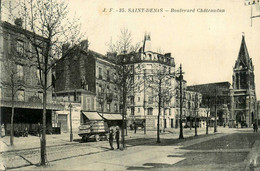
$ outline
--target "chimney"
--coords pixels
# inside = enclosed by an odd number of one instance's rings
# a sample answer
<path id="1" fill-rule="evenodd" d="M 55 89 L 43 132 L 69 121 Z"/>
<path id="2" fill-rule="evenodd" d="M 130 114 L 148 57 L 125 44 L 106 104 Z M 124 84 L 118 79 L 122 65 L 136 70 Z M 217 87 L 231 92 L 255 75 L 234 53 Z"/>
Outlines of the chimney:
<path id="1" fill-rule="evenodd" d="M 22 26 L 23 22 L 21 18 L 16 18 L 14 24 L 15 22 L 15 25 L 21 28 L 22 28 Z"/>
<path id="2" fill-rule="evenodd" d="M 84 40 L 80 43 L 80 45 L 82 49 L 82 50 L 87 51 L 88 49 L 89 44 L 88 39 Z"/>

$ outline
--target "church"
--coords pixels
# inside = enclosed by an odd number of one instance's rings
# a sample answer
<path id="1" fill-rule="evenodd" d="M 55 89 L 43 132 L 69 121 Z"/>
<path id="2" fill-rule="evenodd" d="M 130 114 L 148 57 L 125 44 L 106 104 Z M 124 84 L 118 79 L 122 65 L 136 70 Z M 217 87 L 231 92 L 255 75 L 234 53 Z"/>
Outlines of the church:
<path id="1" fill-rule="evenodd" d="M 244 35 L 242 35 L 242 39 L 240 49 L 238 55 L 238 57 L 235 63 L 235 65 L 233 69 L 232 84 L 233 89 L 232 89 L 230 93 L 231 95 L 231 118 L 230 118 L 233 123 L 234 124 L 239 127 L 251 127 L 253 123 L 257 120 L 257 114 L 256 110 L 257 104 L 255 89 L 254 72 L 254 67 L 252 63 L 252 60 L 249 55 L 246 44 Z"/>
<path id="2" fill-rule="evenodd" d="M 257 113 L 257 102 L 255 90 L 254 71 L 254 67 L 252 63 L 252 60 L 249 55 L 246 44 L 244 35 L 242 35 L 242 40 L 237 59 L 233 68 L 232 83 L 226 82 L 220 82 L 204 84 L 197 85 L 187 86 L 188 89 L 194 90 L 202 93 L 202 107 L 206 107 L 210 108 L 211 119 L 217 115 L 217 125 L 220 126 L 239 127 L 237 128 L 248 127 L 252 127 L 252 124 L 258 120 Z"/>

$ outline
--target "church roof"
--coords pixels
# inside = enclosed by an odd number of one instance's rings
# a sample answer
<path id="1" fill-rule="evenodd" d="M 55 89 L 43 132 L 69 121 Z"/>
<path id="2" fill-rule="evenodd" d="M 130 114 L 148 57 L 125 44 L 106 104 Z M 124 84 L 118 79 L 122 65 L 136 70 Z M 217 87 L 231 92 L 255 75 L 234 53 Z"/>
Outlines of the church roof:
<path id="1" fill-rule="evenodd" d="M 239 68 L 242 64 L 243 68 L 246 67 L 250 68 L 252 67 L 251 64 L 251 60 L 249 56 L 249 55 L 245 41 L 245 39 L 244 35 L 242 35 L 242 39 L 240 48 L 238 56 L 236 63 L 235 68 Z"/>

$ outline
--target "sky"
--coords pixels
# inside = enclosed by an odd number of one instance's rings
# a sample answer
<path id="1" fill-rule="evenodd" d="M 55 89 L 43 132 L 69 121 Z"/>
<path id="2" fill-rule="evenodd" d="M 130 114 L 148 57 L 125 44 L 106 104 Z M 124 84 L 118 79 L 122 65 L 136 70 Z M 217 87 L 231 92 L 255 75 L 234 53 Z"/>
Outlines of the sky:
<path id="1" fill-rule="evenodd" d="M 244 6 L 244 0 L 173 0 L 166 0 L 162 1 L 158 0 L 131 0 L 127 1 L 117 0 L 69 0 L 70 16 L 74 15 L 79 16 L 82 24 L 81 30 L 86 33 L 85 37 L 87 37 L 90 43 L 90 49 L 105 55 L 108 49 L 107 43 L 111 40 L 116 40 L 122 28 L 126 27 L 132 32 L 133 43 L 142 42 L 145 33 L 150 33 L 152 43 L 152 47 L 155 52 L 159 48 L 165 53 L 170 52 L 175 60 L 176 66 L 182 65 L 185 73 L 183 78 L 187 81 L 187 85 L 191 85 L 227 81 L 232 82 L 233 67 L 238 56 L 243 32 L 244 34 L 249 54 L 252 59 L 255 70 L 256 94 L 260 99 L 260 55 L 259 51 L 260 39 L 260 17 L 253 19 L 253 24 L 251 28 L 250 22 L 251 6 Z M 129 12 L 129 7 L 132 11 L 137 8 L 153 8 L 153 12 Z M 197 9 L 220 9 L 225 12 L 197 12 Z M 195 12 L 170 12 L 172 9 L 178 10 L 181 9 L 195 9 Z M 253 16 L 260 14 L 260 11 L 253 6 Z M 118 12 L 123 8 L 126 12 Z M 111 7 L 113 12 L 108 12 Z M 103 12 L 105 7 L 107 12 Z"/>
<path id="2" fill-rule="evenodd" d="M 188 85 L 227 81 L 232 82 L 233 67 L 238 56 L 243 32 L 244 33 L 247 46 L 249 53 L 255 67 L 256 96 L 260 98 L 260 55 L 259 51 L 260 39 L 260 18 L 254 18 L 252 28 L 250 22 L 251 6 L 245 6 L 243 0 L 209 0 L 166 0 L 162 1 L 156 0 L 142 0 L 120 1 L 110 0 L 104 1 L 98 0 L 94 1 L 74 0 L 70 2 L 71 13 L 76 11 L 76 15 L 81 16 L 82 26 L 90 42 L 90 49 L 94 50 L 105 55 L 108 48 L 106 44 L 111 40 L 116 40 L 122 28 L 126 27 L 132 32 L 133 42 L 142 42 L 145 33 L 150 33 L 152 42 L 152 47 L 155 52 L 159 48 L 166 53 L 170 51 L 175 60 L 177 66 L 182 65 L 185 73 L 184 78 Z M 176 9 L 205 9 L 218 9 L 225 10 L 225 12 L 196 12 L 192 13 L 178 12 L 167 12 L 167 10 Z M 164 12 L 129 12 L 128 8 L 143 8 L 162 8 Z M 260 12 L 253 5 L 252 12 L 253 16 L 260 14 Z M 120 8 L 124 8 L 125 12 L 116 12 Z M 109 8 L 113 8 L 112 12 L 108 12 Z M 102 12 L 105 7 L 107 12 Z"/>

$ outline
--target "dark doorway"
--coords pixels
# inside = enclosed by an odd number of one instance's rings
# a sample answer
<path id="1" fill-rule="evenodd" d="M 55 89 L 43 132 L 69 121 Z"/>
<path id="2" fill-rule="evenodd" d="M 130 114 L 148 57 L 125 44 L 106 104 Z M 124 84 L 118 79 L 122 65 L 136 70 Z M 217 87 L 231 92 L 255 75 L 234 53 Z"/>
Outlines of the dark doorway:
<path id="1" fill-rule="evenodd" d="M 59 114 L 58 117 L 58 123 L 60 127 L 62 132 L 67 132 L 68 129 L 67 124 L 68 122 L 67 118 L 67 114 Z"/>

